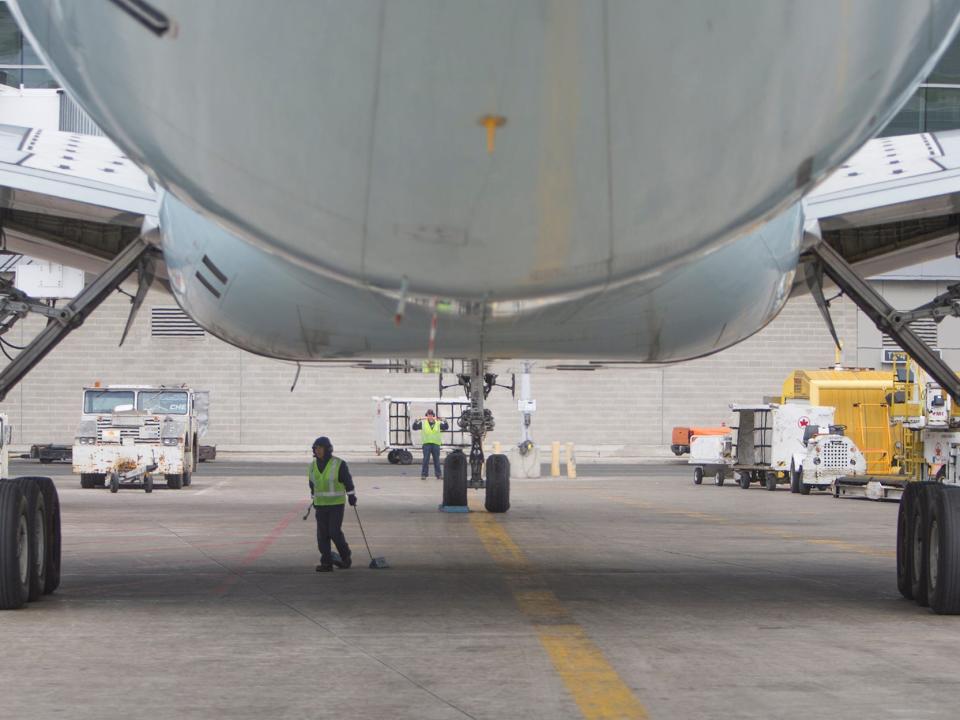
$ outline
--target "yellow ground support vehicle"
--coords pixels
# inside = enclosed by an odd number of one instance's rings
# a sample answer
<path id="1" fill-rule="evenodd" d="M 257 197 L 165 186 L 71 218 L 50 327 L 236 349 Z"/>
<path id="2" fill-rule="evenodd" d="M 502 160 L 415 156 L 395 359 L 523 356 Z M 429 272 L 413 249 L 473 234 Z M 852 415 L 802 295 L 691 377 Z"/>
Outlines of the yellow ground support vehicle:
<path id="1" fill-rule="evenodd" d="M 902 429 L 890 422 L 891 413 L 888 398 L 895 386 L 895 374 L 891 372 L 863 369 L 795 370 L 783 384 L 783 400 L 808 400 L 811 405 L 835 407 L 834 424 L 846 426 L 846 436 L 854 441 L 867 460 L 867 473 L 875 475 L 899 474 L 898 442 L 902 443 Z"/>

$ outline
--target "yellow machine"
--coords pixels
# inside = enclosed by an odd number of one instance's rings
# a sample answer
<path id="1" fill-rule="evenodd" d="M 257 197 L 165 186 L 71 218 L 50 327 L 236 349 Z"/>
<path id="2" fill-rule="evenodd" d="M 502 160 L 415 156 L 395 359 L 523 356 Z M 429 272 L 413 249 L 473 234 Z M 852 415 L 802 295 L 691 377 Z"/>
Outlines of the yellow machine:
<path id="1" fill-rule="evenodd" d="M 835 424 L 846 426 L 846 434 L 859 448 L 867 460 L 867 473 L 874 475 L 898 474 L 900 470 L 899 456 L 903 441 L 901 425 L 891 425 L 891 413 L 887 398 L 895 389 L 895 374 L 889 371 L 854 369 L 824 369 L 820 370 L 796 370 L 788 376 L 783 386 L 783 403 L 792 400 L 804 400 L 813 405 L 835 407 Z"/>
<path id="2" fill-rule="evenodd" d="M 902 450 L 900 454 L 904 473 L 914 480 L 930 480 L 944 477 L 948 469 L 954 476 L 958 434 L 960 427 L 960 407 L 951 401 L 937 384 L 930 381 L 925 372 L 907 355 L 894 358 L 894 391 L 891 396 L 890 421 L 903 427 Z"/>

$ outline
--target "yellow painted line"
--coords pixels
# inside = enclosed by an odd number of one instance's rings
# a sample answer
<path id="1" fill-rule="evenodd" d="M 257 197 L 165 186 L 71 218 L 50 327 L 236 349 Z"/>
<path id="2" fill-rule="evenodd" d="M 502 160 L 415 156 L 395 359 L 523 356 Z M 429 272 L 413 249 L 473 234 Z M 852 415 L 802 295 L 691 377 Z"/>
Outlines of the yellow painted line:
<path id="1" fill-rule="evenodd" d="M 558 673 L 561 677 L 584 717 L 590 720 L 639 719 L 649 717 L 646 710 L 606 660 L 601 652 L 578 624 L 543 626 L 537 628 L 540 639 Z"/>
<path id="2" fill-rule="evenodd" d="M 521 550 L 512 539 L 500 523 L 496 521 L 492 515 L 483 511 L 477 512 L 473 510 L 470 514 L 471 523 L 489 555 L 500 565 L 511 570 L 530 570 L 529 563 Z"/>
<path id="3" fill-rule="evenodd" d="M 533 624 L 541 643 L 575 703 L 586 720 L 644 720 L 649 717 L 647 711 L 581 626 L 575 623 L 559 599 L 536 578 L 535 570 L 522 551 L 496 517 L 482 511 L 470 513 L 470 521 L 488 554 L 503 568 L 521 576 L 508 579 L 518 608 Z"/>
<path id="4" fill-rule="evenodd" d="M 854 543 L 832 538 L 814 538 L 773 527 L 734 522 L 728 518 L 713 514 L 695 511 L 686 511 L 654 506 L 648 503 L 615 496 L 604 496 L 604 499 L 612 500 L 619 503 L 652 511 L 658 514 L 680 516 L 703 520 L 715 524 L 730 524 L 743 529 L 765 534 L 774 535 L 783 539 L 798 541 L 821 546 L 826 546 L 845 551 L 873 557 L 888 558 L 896 558 L 896 550 L 887 550 L 872 546 Z"/>
<path id="5" fill-rule="evenodd" d="M 839 549 L 860 554 L 869 555 L 886 558 L 896 558 L 896 551 L 886 550 L 833 539 L 816 539 L 810 538 L 805 541 L 812 544 L 832 546 Z"/>

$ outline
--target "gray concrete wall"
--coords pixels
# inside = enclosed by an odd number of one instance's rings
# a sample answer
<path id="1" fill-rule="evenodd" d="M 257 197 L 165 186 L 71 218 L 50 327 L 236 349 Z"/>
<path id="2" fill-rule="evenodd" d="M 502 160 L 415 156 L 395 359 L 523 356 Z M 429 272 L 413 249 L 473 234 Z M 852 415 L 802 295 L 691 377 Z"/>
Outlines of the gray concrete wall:
<path id="1" fill-rule="evenodd" d="M 436 375 L 402 374 L 334 366 L 305 366 L 295 392 L 289 392 L 296 366 L 251 355 L 213 338 L 154 338 L 150 336 L 150 306 L 172 304 L 170 298 L 160 293 L 149 296 L 123 349 L 117 347 L 130 302 L 116 294 L 30 374 L 0 407 L 13 421 L 16 443 L 71 442 L 79 414 L 82 386 L 99 380 L 104 383 L 185 383 L 211 391 L 211 426 L 208 441 L 223 448 L 303 448 L 318 434 L 329 434 L 342 449 L 369 450 L 373 440 L 373 395 L 435 396 L 437 383 Z M 792 300 L 776 320 L 744 343 L 716 355 L 670 366 L 576 372 L 545 369 L 546 362 L 538 363 L 533 376 L 533 394 L 539 403 L 532 431 L 537 442 L 576 441 L 581 457 L 593 454 L 643 454 L 668 444 L 673 424 L 716 424 L 727 418 L 729 402 L 753 402 L 778 393 L 786 376 L 794 368 L 818 368 L 834 363 L 832 342 L 814 305 L 807 297 Z M 515 402 L 507 391 L 495 390 L 489 403 L 498 421 L 491 439 L 507 445 L 517 442 L 520 424 Z M 855 347 L 859 324 L 853 305 L 843 299 L 833 304 L 837 326 L 850 347 Z M 23 344 L 44 325 L 41 319 L 29 318 L 8 335 L 12 343 Z M 498 362 L 494 370 L 505 374 L 517 368 L 517 362 Z M 859 354 L 851 349 L 844 360 L 855 363 Z"/>

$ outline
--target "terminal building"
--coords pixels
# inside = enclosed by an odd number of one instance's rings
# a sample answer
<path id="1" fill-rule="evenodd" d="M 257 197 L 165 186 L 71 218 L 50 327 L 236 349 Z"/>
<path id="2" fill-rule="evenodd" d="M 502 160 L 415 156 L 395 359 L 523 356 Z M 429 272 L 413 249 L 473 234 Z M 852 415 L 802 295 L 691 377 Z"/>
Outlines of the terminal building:
<path id="1" fill-rule="evenodd" d="M 312 438 L 327 434 L 344 453 L 371 454 L 374 447 L 374 396 L 436 397 L 442 377 L 416 359 L 368 358 L 372 363 L 336 361 L 298 365 L 256 356 L 223 343 L 194 324 L 163 291 L 152 290 L 122 348 L 118 346 L 130 308 L 130 298 L 118 292 L 22 381 L 0 405 L 14 426 L 14 444 L 71 443 L 81 410 L 81 388 L 94 384 L 182 384 L 211 391 L 210 430 L 205 442 L 222 450 L 283 451 L 305 458 Z M 791 299 L 777 319 L 746 342 L 712 356 L 664 366 L 575 361 L 538 361 L 533 364 L 532 396 L 538 401 L 531 429 L 536 443 L 575 442 L 578 458 L 664 455 L 668 450 L 673 425 L 715 425 L 728 419 L 730 402 L 751 403 L 779 395 L 784 381 L 793 370 L 843 366 L 885 369 L 894 345 L 846 298 L 835 299 L 830 307 L 844 350 L 838 355 L 818 309 L 808 295 Z M 60 88 L 17 28 L 4 2 L 0 2 L 0 123 L 95 134 L 100 132 Z M 882 133 L 892 135 L 960 128 L 960 44 L 956 42 L 922 86 Z M 960 262 L 952 256 L 871 279 L 893 306 L 906 309 L 918 306 L 960 280 Z M 521 421 L 516 399 L 506 390 L 494 389 L 488 401 L 498 424 L 487 440 L 507 447 L 519 441 Z M 36 282 L 55 289 L 69 285 L 77 271 L 8 254 L 0 257 L 0 270 L 8 279 L 16 273 L 34 273 Z M 948 318 L 938 324 L 926 320 L 915 327 L 953 367 L 960 367 L 960 319 Z M 3 336 L 2 350 L 10 357 L 43 327 L 45 319 L 31 316 Z M 521 358 L 495 361 L 493 368 L 503 380 L 519 370 Z M 439 364 L 446 373 L 457 371 L 460 361 L 448 358 Z M 410 328 L 410 333 L 421 333 L 426 358 L 429 328 Z"/>

